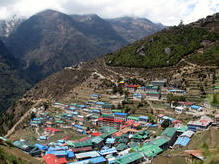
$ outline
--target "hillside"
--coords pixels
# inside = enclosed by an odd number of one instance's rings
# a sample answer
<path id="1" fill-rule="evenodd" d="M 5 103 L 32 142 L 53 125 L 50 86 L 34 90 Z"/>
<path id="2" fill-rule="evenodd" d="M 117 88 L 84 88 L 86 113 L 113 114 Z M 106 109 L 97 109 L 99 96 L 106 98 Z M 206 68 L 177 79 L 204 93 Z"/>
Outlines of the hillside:
<path id="1" fill-rule="evenodd" d="M 31 17 L 27 20 L 22 23 L 9 37 L 6 42 L 6 45 L 20 62 L 24 71 L 27 72 L 27 78 L 30 82 L 34 83 L 39 81 L 52 73 L 62 69 L 66 66 L 68 66 L 97 57 L 105 53 L 110 52 L 121 46 L 126 44 L 126 41 L 124 40 L 111 28 L 104 29 L 105 35 L 97 33 L 99 30 L 91 29 L 93 30 L 88 31 L 90 28 L 85 27 L 88 26 L 75 21 L 69 16 L 59 12 L 51 10 L 46 10 Z M 100 21 L 99 26 L 101 27 L 102 22 Z M 97 21 L 102 20 L 99 17 Z M 103 39 L 100 37 L 104 36 Z"/>
<path id="2" fill-rule="evenodd" d="M 158 24 L 154 23 L 149 20 L 145 18 L 141 18 L 125 17 L 120 17 L 122 18 L 106 19 L 106 21 L 110 23 L 115 30 L 116 31 L 126 40 L 130 43 L 131 43 L 142 38 L 150 35 L 156 32 L 161 30 L 161 29 L 165 28 L 162 24 Z"/>
<path id="3" fill-rule="evenodd" d="M 204 52 L 212 48 L 215 52 L 214 48 L 217 43 L 217 35 L 204 29 L 188 27 L 186 26 L 181 26 L 177 27 L 173 27 L 158 33 L 142 40 L 136 42 L 118 51 L 113 55 L 104 56 L 90 62 L 79 65 L 74 68 L 65 69 L 50 76 L 38 84 L 24 95 L 22 99 L 19 100 L 13 108 L 7 111 L 3 117 L 1 124 L 3 126 L 1 133 L 5 133 L 30 109 L 35 106 L 54 102 L 55 101 L 65 101 L 65 99 L 74 100 L 78 97 L 86 97 L 95 90 L 100 90 L 101 92 L 102 80 L 93 78 L 95 74 L 115 83 L 120 79 L 136 78 L 142 81 L 147 84 L 150 80 L 163 79 L 167 79 L 170 86 L 177 86 L 181 88 L 188 88 L 188 101 L 193 101 L 198 103 L 202 102 L 206 95 L 207 94 L 212 92 L 213 83 L 213 79 L 217 70 L 217 64 L 214 58 L 202 66 L 197 63 L 191 63 L 190 58 L 191 57 L 198 54 L 195 52 L 200 50 L 200 43 L 206 39 L 210 39 L 211 41 L 209 45 L 203 48 Z M 169 47 L 174 42 L 173 46 L 176 49 L 173 54 L 170 67 L 160 67 L 162 62 L 158 60 L 159 67 L 153 67 L 156 65 L 150 65 L 149 69 L 141 68 L 134 68 L 137 66 L 131 68 L 127 67 L 122 67 L 122 64 L 117 67 L 113 67 L 109 64 L 105 64 L 105 60 L 109 61 L 109 57 L 117 57 L 117 52 L 125 52 L 130 50 L 132 51 L 141 44 L 138 43 L 144 43 L 145 40 L 149 40 L 156 36 L 161 38 L 161 44 L 157 39 L 150 42 L 151 46 L 149 47 L 156 47 L 160 43 L 161 47 Z M 157 53 L 162 52 L 158 47 L 156 54 L 152 55 L 150 59 L 154 58 L 157 59 Z M 23 127 L 25 125 L 21 124 L 13 128 L 16 130 Z M 165 40 L 165 35 L 168 38 L 172 38 L 172 40 Z M 187 44 L 186 48 L 180 44 Z M 163 46 L 163 41 L 166 41 L 165 46 Z M 218 58 L 218 53 L 213 54 Z M 165 64 L 161 66 L 169 66 Z M 191 34 L 191 37 L 187 36 Z M 186 50 L 187 54 L 184 54 Z M 182 53 L 175 53 L 180 52 Z"/>
<path id="4" fill-rule="evenodd" d="M 170 27 L 150 36 L 135 42 L 134 43 L 114 52 L 113 54 L 109 54 L 106 58 L 106 63 L 111 66 L 139 67 L 146 68 L 160 67 L 171 66 L 176 64 L 184 57 L 192 53 L 195 53 L 195 50 L 202 48 L 205 48 L 213 44 L 219 40 L 219 34 L 218 36 L 219 28 L 219 15 L 217 12 L 215 15 L 209 16 L 198 21 L 187 25 L 182 24 L 178 26 Z M 211 64 L 218 65 L 217 60 L 213 60 Z M 216 49 L 212 51 L 217 51 Z"/>
<path id="5" fill-rule="evenodd" d="M 26 89 L 30 87 L 30 85 L 22 79 L 20 72 L 17 69 L 18 64 L 11 54 L 7 50 L 2 42 L 0 42 L 0 86 L 0 112 L 4 111 L 6 109 L 12 105 L 26 90 Z"/>
<path id="6" fill-rule="evenodd" d="M 5 20 L 0 20 L 0 39 L 1 37 L 3 41 L 4 40 L 19 26 L 24 20 L 24 18 L 20 18 L 16 16 L 14 16 Z"/>
<path id="7" fill-rule="evenodd" d="M 217 34 L 211 33 L 206 30 L 200 28 L 184 26 L 183 25 L 178 27 L 171 27 L 155 34 L 149 37 L 136 42 L 121 49 L 111 54 L 106 57 L 106 62 L 108 65 L 115 66 L 138 67 L 148 68 L 169 66 L 174 65 L 179 62 L 181 58 L 193 52 L 198 49 L 203 47 L 204 42 L 202 41 L 215 42 L 219 37 Z"/>
<path id="8" fill-rule="evenodd" d="M 14 147 L 10 142 L 6 141 L 0 140 L 0 163 L 3 164 L 26 164 L 30 163 L 35 164 L 41 163 L 39 161 L 33 158 L 29 155 Z"/>

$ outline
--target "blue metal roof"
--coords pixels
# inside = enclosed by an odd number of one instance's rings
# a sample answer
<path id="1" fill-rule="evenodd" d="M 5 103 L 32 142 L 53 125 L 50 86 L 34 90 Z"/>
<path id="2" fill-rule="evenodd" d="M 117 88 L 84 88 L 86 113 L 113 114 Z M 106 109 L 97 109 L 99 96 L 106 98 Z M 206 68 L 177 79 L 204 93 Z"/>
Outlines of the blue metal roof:
<path id="1" fill-rule="evenodd" d="M 46 154 L 53 154 L 57 156 L 67 156 L 68 155 L 68 151 L 47 151 Z"/>
<path id="2" fill-rule="evenodd" d="M 187 146 L 188 142 L 189 144 L 190 138 L 186 137 L 179 137 L 176 141 L 174 145 L 175 145 Z"/>
<path id="3" fill-rule="evenodd" d="M 104 105 L 106 103 L 102 102 L 96 102 L 97 105 Z"/>
<path id="4" fill-rule="evenodd" d="M 68 158 L 73 158 L 75 156 L 74 152 L 70 151 L 68 151 L 68 156 L 67 154 Z"/>
<path id="5" fill-rule="evenodd" d="M 106 162 L 106 159 L 102 156 L 98 157 L 92 158 L 85 160 L 79 161 L 68 163 L 71 164 L 87 164 L 91 163 L 95 164 L 99 163 Z"/>
<path id="6" fill-rule="evenodd" d="M 115 142 L 115 138 L 107 138 L 106 141 L 106 143 L 111 144 Z"/>
<path id="7" fill-rule="evenodd" d="M 58 146 L 54 147 L 49 147 L 48 151 L 56 151 L 62 150 L 66 150 L 70 149 L 66 146 Z"/>
<path id="8" fill-rule="evenodd" d="M 75 110 L 76 108 L 72 106 L 68 108 L 70 109 L 68 110 Z"/>
<path id="9" fill-rule="evenodd" d="M 139 116 L 139 119 L 143 119 L 148 120 L 150 118 L 147 116 Z"/>
<path id="10" fill-rule="evenodd" d="M 100 113 L 100 110 L 94 109 L 91 111 L 95 113 Z"/>
<path id="11" fill-rule="evenodd" d="M 191 106 L 192 109 L 196 109 L 196 110 L 200 108 L 200 106 L 194 105 Z"/>
<path id="12" fill-rule="evenodd" d="M 105 149 L 98 152 L 102 155 L 105 155 L 110 154 L 118 152 L 117 151 L 115 147 L 113 147 L 109 149 Z"/>
<path id="13" fill-rule="evenodd" d="M 37 118 L 34 118 L 33 121 L 39 121 L 41 119 Z"/>
<path id="14" fill-rule="evenodd" d="M 127 116 L 127 113 L 125 113 L 115 112 L 114 115 Z"/>
<path id="15" fill-rule="evenodd" d="M 79 125 L 76 124 L 74 125 L 73 126 L 79 129 L 83 129 L 83 127 Z"/>
<path id="16" fill-rule="evenodd" d="M 36 143 L 38 144 L 34 144 L 34 147 L 36 147 L 41 150 L 47 150 L 48 147 L 44 145 L 40 144 Z"/>

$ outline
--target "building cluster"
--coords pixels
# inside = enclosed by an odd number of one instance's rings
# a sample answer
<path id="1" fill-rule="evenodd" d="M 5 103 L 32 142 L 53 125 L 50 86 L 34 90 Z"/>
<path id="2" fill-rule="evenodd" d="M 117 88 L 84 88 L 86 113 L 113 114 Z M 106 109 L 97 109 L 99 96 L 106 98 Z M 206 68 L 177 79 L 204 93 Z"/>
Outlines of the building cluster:
<path id="1" fill-rule="evenodd" d="M 70 164 L 107 163 L 125 164 L 134 163 L 139 163 L 144 161 L 148 162 L 169 148 L 175 148 L 187 146 L 195 132 L 199 130 L 207 129 L 214 122 L 209 117 L 205 116 L 196 121 L 191 121 L 186 125 L 181 121 L 162 114 L 156 116 L 157 120 L 156 124 L 150 124 L 150 118 L 146 116 L 133 116 L 118 109 L 113 109 L 111 104 L 97 100 L 100 95 L 93 94 L 87 104 L 80 105 L 78 104 L 72 104 L 68 105 L 59 103 L 54 103 L 53 107 L 61 109 L 62 113 L 53 115 L 39 110 L 36 114 L 36 117 L 30 121 L 30 125 L 37 128 L 44 128 L 44 133 L 38 136 L 38 141 L 34 144 L 29 144 L 23 140 L 14 141 L 13 144 L 17 147 L 33 156 L 42 157 L 42 161 L 47 164 L 54 163 L 62 164 L 66 163 Z M 46 142 L 50 137 L 62 132 L 66 128 L 70 128 L 77 133 L 85 136 L 77 140 L 70 140 L 69 137 L 61 138 L 54 142 Z M 160 128 L 160 127 L 165 120 L 169 120 L 170 124 L 159 136 L 154 137 L 152 129 Z M 89 122 L 98 128 L 92 129 L 86 126 Z"/>
<path id="2" fill-rule="evenodd" d="M 21 139 L 13 142 L 13 145 L 35 157 L 42 157 L 42 161 L 46 164 L 86 164 L 90 163 L 99 164 L 127 164 L 134 163 L 149 162 L 158 155 L 170 148 L 173 149 L 187 146 L 191 140 L 196 131 L 208 129 L 214 121 L 211 118 L 204 116 L 197 120 L 184 123 L 180 120 L 161 114 L 155 116 L 157 122 L 152 124 L 151 118 L 146 115 L 131 115 L 119 109 L 115 109 L 111 103 L 101 101 L 101 94 L 92 94 L 86 104 L 78 104 L 74 103 L 68 104 L 64 104 L 57 102 L 53 104 L 54 112 L 48 113 L 42 108 L 33 111 L 36 117 L 31 119 L 30 126 L 36 129 L 38 135 L 37 140 L 34 144 L 30 144 L 26 141 Z M 129 85 L 123 82 L 121 84 L 133 94 L 133 99 L 137 100 L 141 100 L 145 98 L 153 99 L 161 99 L 164 93 L 183 94 L 187 93 L 182 90 L 166 88 L 166 80 L 160 81 L 152 81 L 150 85 L 146 86 L 134 85 Z M 188 109 L 202 111 L 201 107 L 189 102 L 178 102 L 178 106 L 171 105 L 178 113 Z M 67 130 L 70 130 L 83 137 L 76 140 L 70 136 L 59 138 L 55 141 L 51 142 L 49 139 Z M 154 134 L 157 128 L 163 129 L 160 134 Z M 169 123 L 165 128 L 161 128 L 165 123 Z M 39 129 L 43 129 L 43 132 L 39 132 Z"/>

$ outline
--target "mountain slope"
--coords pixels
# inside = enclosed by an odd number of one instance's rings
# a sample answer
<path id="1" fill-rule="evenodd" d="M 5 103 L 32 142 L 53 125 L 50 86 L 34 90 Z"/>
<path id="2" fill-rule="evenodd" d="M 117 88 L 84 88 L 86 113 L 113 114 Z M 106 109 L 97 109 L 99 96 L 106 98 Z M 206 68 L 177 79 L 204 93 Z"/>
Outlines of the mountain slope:
<path id="1" fill-rule="evenodd" d="M 210 44 L 214 42 L 219 39 L 219 35 L 215 33 L 207 31 L 206 29 L 195 27 L 181 25 L 177 27 L 171 27 L 155 34 L 149 37 L 145 38 L 125 47 L 106 57 L 106 62 L 108 65 L 115 66 L 138 67 L 148 68 L 169 66 L 177 64 L 180 60 L 182 58 L 187 55 L 204 46 L 206 41 Z"/>
<path id="2" fill-rule="evenodd" d="M 6 109 L 13 104 L 15 100 L 25 92 L 28 87 L 29 89 L 29 85 L 26 81 L 22 80 L 22 78 L 19 73 L 20 73 L 16 68 L 17 64 L 16 61 L 11 54 L 7 50 L 2 42 L 0 42 L 0 86 L 0 112 L 4 111 Z"/>
<path id="3" fill-rule="evenodd" d="M 107 19 L 105 20 L 108 21 L 110 23 L 115 30 L 116 31 L 126 40 L 130 43 L 131 43 L 142 38 L 150 35 L 156 32 L 162 30 L 160 29 L 166 28 L 161 24 L 156 24 L 147 19 L 143 18 L 142 18 L 122 17 L 121 18 Z"/>
<path id="4" fill-rule="evenodd" d="M 98 16 L 94 14 L 92 15 L 71 15 L 72 19 L 76 22 L 74 25 L 77 29 L 92 40 L 92 42 L 94 42 L 102 47 L 104 47 L 109 51 L 111 51 L 115 50 L 128 43 L 128 42 L 119 35 L 120 34 L 116 32 L 108 22 Z M 121 41 L 122 44 L 119 45 L 118 46 L 117 41 Z"/>
<path id="5" fill-rule="evenodd" d="M 24 20 L 23 18 L 20 18 L 16 16 L 12 16 L 14 17 L 4 20 L 0 20 L 0 39 L 1 37 L 3 41 L 4 40 L 20 25 Z"/>
<path id="6" fill-rule="evenodd" d="M 186 87 L 190 85 L 189 80 L 196 81 L 198 86 L 191 82 L 191 87 L 197 87 L 199 92 L 204 92 L 200 90 L 205 90 L 205 86 L 209 89 L 208 85 L 212 85 L 212 80 L 215 75 L 215 73 L 218 63 L 215 63 L 215 58 L 210 58 L 211 62 L 204 63 L 203 68 L 201 63 L 191 63 L 190 57 L 198 55 L 197 53 L 200 49 L 200 44 L 203 49 L 204 53 L 210 51 L 211 55 L 218 57 L 218 53 L 211 53 L 212 50 L 217 52 L 218 40 L 218 36 L 214 33 L 201 28 L 194 28 L 190 26 L 185 26 L 173 27 L 162 31 L 134 43 L 112 54 L 104 56 L 89 62 L 81 64 L 78 68 L 65 69 L 50 76 L 43 80 L 30 90 L 16 103 L 14 107 L 7 111 L 3 117 L 0 123 L 2 126 L 1 133 L 5 133 L 19 120 L 21 116 L 33 107 L 58 101 L 64 101 L 65 98 L 69 98 L 71 102 L 78 101 L 78 94 L 80 94 L 82 89 L 89 90 L 94 93 L 102 84 L 100 79 L 94 78 L 94 74 L 113 82 L 123 79 L 136 78 L 147 83 L 152 80 L 162 79 L 166 79 L 171 86 L 177 86 Z M 109 63 L 109 58 L 113 57 L 118 58 L 124 54 L 133 56 L 133 63 L 132 67 L 125 67 L 121 64 L 116 67 L 112 66 L 113 62 Z M 134 64 L 136 55 L 144 57 L 144 52 L 150 50 L 155 52 L 148 56 L 152 64 L 146 67 L 139 60 Z M 167 57 L 164 56 L 171 56 L 171 63 L 167 63 Z M 202 83 L 204 75 L 206 78 L 206 84 Z M 22 124 L 12 129 L 23 128 Z M 142 49 L 137 50 L 137 49 L 142 46 Z M 138 54 L 134 53 L 138 50 Z M 120 52 L 126 52 L 128 53 L 118 53 Z M 162 55 L 160 59 L 158 55 Z M 143 67 L 139 69 L 139 65 Z M 86 94 L 86 98 L 90 97 Z M 208 93 L 206 89 L 205 94 Z M 132 54 L 128 52 L 133 52 Z"/>
<path id="7" fill-rule="evenodd" d="M 7 47 L 11 50 L 15 57 L 21 60 L 22 64 L 22 68 L 27 72 L 29 80 L 34 83 L 44 78 L 52 73 L 62 69 L 63 67 L 68 66 L 97 57 L 103 54 L 111 51 L 127 43 L 120 37 L 111 29 L 105 31 L 105 33 L 110 33 L 111 38 L 105 41 L 99 39 L 98 34 L 93 28 L 92 31 L 87 31 L 88 27 L 84 28 L 85 25 L 81 27 L 76 21 L 69 16 L 59 12 L 51 10 L 47 10 L 33 16 L 24 22 L 19 26 L 15 32 L 10 35 L 7 41 Z M 88 36 L 87 33 L 88 33 L 93 37 Z M 34 76 L 31 74 L 34 72 Z"/>

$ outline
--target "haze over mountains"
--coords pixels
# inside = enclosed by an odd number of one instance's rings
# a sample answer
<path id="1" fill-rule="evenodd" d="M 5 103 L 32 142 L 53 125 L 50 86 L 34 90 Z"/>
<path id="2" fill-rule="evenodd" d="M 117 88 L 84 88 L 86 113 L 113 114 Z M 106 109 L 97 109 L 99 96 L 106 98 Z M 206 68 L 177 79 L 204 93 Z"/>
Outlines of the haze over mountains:
<path id="1" fill-rule="evenodd" d="M 69 66 L 98 57 L 107 53 L 112 52 L 140 38 L 164 28 L 161 24 L 155 24 L 143 18 L 124 18 L 105 20 L 94 14 L 88 15 L 69 15 L 53 10 L 45 10 L 25 20 L 15 17 L 9 20 L 4 20 L 0 21 L 0 38 L 4 43 L 1 42 L 1 55 L 6 53 L 11 54 L 11 58 L 8 58 L 9 65 L 3 60 L 1 60 L 2 65 L 7 65 L 8 73 L 9 77 L 7 77 L 10 82 L 4 87 L 9 89 L 5 92 L 1 92 L 2 99 L 6 101 L 24 93 L 26 89 L 40 81 L 55 72 L 59 71 L 65 67 Z M 2 108 L 0 110 L 6 109 L 9 105 L 5 105 L 1 104 Z M 5 83 L 5 78 L 1 78 L 1 83 Z M 18 88 L 22 88 L 12 92 L 12 88 Z M 5 77 L 3 68 L 1 76 Z M 132 23 L 128 26 L 127 20 Z M 24 84 L 21 87 L 20 84 Z"/>

